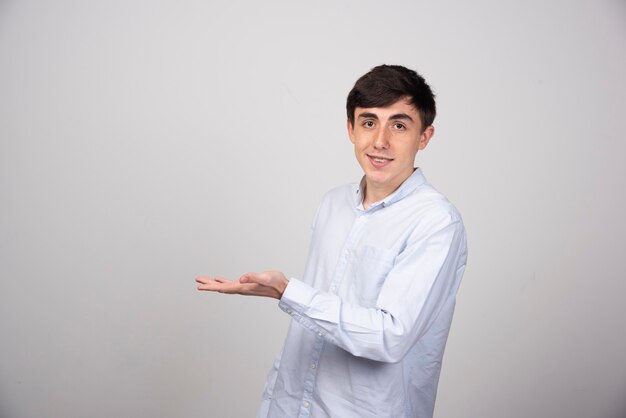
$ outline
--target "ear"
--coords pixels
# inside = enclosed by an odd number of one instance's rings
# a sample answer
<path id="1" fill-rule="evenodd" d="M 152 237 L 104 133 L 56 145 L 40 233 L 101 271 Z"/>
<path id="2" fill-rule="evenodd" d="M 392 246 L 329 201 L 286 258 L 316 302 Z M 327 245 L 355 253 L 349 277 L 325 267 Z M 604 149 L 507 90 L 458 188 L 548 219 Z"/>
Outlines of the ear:
<path id="1" fill-rule="evenodd" d="M 435 131 L 434 126 L 430 125 L 424 131 L 420 136 L 419 145 L 419 150 L 423 150 L 427 146 Z"/>
<path id="2" fill-rule="evenodd" d="M 355 143 L 354 132 L 354 128 L 352 124 L 348 118 L 347 123 L 347 128 L 350 141 L 354 144 Z"/>

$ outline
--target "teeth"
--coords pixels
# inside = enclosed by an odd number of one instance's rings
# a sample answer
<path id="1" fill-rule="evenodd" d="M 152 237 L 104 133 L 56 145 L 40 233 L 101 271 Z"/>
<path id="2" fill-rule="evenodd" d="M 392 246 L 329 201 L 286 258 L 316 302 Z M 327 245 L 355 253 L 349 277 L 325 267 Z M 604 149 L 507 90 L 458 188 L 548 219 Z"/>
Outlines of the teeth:
<path id="1" fill-rule="evenodd" d="M 386 161 L 388 160 L 381 158 L 374 158 L 373 157 L 374 161 L 381 163 L 385 162 Z"/>

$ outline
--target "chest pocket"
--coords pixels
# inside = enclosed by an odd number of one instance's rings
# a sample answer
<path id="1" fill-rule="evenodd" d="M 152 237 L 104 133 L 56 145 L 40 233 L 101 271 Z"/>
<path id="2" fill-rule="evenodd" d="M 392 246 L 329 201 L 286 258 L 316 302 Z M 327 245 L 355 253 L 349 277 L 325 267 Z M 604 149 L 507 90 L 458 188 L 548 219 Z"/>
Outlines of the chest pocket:
<path id="1" fill-rule="evenodd" d="M 361 306 L 368 307 L 374 307 L 382 286 L 388 274 L 391 270 L 394 264 L 396 254 L 389 250 L 368 245 L 361 248 L 355 255 L 355 261 L 352 280 L 353 293 Z"/>

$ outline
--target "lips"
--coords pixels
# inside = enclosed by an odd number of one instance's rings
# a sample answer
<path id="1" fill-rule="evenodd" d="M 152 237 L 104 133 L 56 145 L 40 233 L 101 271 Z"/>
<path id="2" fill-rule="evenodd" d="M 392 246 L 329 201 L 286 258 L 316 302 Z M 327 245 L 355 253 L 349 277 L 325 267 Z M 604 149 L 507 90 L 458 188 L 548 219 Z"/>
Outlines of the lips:
<path id="1" fill-rule="evenodd" d="M 371 163 L 376 167 L 383 167 L 390 163 L 390 162 L 394 160 L 392 158 L 388 158 L 376 155 L 371 155 L 367 154 L 367 156 Z"/>

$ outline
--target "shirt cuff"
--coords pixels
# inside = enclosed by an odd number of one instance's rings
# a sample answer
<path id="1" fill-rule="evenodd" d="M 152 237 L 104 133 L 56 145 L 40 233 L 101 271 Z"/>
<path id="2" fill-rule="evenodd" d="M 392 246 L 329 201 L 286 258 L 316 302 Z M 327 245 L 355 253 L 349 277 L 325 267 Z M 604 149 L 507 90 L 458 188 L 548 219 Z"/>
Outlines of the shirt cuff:
<path id="1" fill-rule="evenodd" d="M 279 307 L 284 311 L 291 315 L 295 312 L 302 313 L 310 304 L 316 292 L 317 291 L 310 286 L 297 279 L 291 278 L 279 302 Z"/>
<path id="2" fill-rule="evenodd" d="M 316 333 L 319 337 L 323 337 L 326 333 L 323 329 L 318 326 L 307 314 L 311 308 L 311 303 L 318 292 L 310 286 L 299 280 L 291 278 L 279 302 L 280 309 L 290 315 L 297 322 L 303 326 Z"/>

